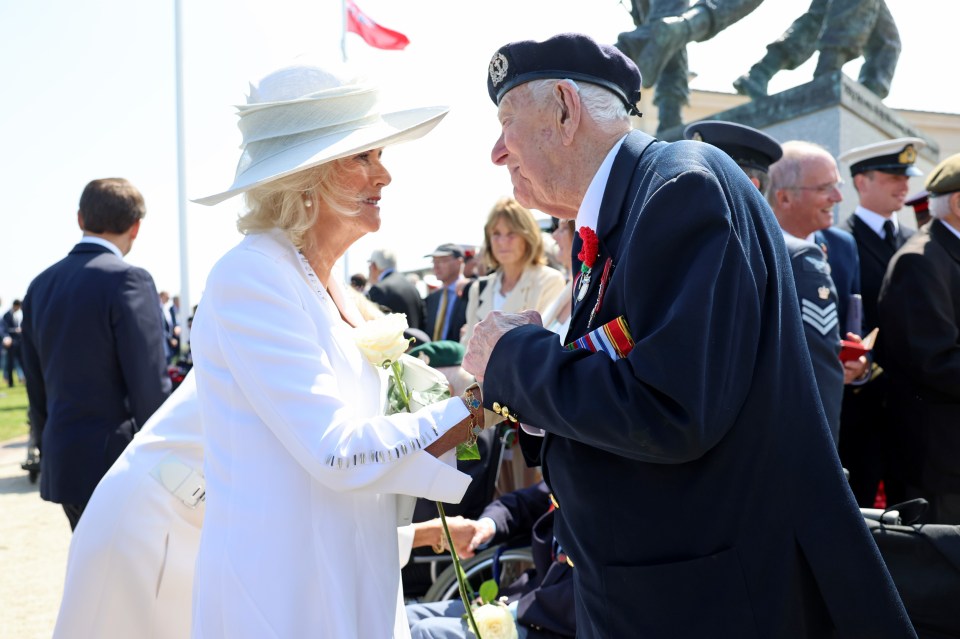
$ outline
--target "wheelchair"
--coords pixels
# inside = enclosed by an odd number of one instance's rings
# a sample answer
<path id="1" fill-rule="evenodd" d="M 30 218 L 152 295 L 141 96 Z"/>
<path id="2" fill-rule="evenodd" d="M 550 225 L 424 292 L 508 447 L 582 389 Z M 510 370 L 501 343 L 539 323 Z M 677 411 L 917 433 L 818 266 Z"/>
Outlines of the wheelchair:
<path id="1" fill-rule="evenodd" d="M 535 567 L 530 546 L 516 547 L 502 545 L 488 548 L 469 559 L 460 561 L 467 579 L 474 592 L 478 592 L 481 582 L 492 579 L 502 588 L 514 582 L 526 571 Z M 455 568 L 452 563 L 438 575 L 422 599 L 425 603 L 460 598 Z"/>

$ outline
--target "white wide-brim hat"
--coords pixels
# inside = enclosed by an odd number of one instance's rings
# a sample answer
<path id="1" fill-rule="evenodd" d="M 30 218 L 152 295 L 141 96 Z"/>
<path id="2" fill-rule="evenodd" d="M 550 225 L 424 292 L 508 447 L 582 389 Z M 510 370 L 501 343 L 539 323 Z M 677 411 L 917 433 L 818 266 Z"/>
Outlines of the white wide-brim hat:
<path id="1" fill-rule="evenodd" d="M 365 151 L 419 138 L 435 127 L 448 111 L 448 106 L 433 106 L 385 112 L 376 87 L 355 78 L 346 79 L 329 71 L 314 66 L 292 66 L 272 73 L 251 88 L 247 104 L 237 106 L 239 118 L 238 125 L 243 135 L 242 152 L 233 183 L 226 191 L 193 200 L 201 205 L 214 205 L 252 188 L 318 165 Z"/>

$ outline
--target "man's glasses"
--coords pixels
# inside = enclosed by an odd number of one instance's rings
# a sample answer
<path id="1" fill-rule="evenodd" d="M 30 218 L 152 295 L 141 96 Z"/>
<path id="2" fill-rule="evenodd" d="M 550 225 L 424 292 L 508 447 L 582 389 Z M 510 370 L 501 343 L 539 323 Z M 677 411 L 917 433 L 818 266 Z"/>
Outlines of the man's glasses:
<path id="1" fill-rule="evenodd" d="M 841 190 L 845 183 L 842 179 L 834 183 L 829 183 L 812 186 L 797 186 L 785 187 L 792 190 L 808 190 L 823 194 L 836 190 Z"/>

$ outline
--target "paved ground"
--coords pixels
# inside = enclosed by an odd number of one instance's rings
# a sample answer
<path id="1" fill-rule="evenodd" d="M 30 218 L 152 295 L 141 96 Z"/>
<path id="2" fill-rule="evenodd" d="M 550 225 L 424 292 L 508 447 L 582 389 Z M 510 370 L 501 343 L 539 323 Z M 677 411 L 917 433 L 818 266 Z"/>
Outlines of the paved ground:
<path id="1" fill-rule="evenodd" d="M 71 536 L 69 525 L 60 506 L 40 500 L 38 484 L 30 484 L 27 473 L 19 468 L 26 455 L 26 436 L 5 442 L 0 442 L 0 639 L 49 639 L 52 634 L 61 596 L 67 552 Z"/>

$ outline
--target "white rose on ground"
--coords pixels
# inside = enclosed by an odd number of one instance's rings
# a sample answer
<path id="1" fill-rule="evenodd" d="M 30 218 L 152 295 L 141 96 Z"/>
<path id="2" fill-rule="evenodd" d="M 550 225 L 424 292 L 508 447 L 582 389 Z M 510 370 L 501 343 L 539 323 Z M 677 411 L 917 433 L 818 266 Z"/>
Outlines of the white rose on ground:
<path id="1" fill-rule="evenodd" d="M 386 362 L 393 362 L 398 361 L 401 355 L 406 352 L 409 342 L 403 333 L 408 327 L 407 320 L 405 314 L 389 314 L 382 317 L 367 321 L 354 329 L 354 336 L 356 344 L 367 360 L 376 366 L 381 366 Z"/>

